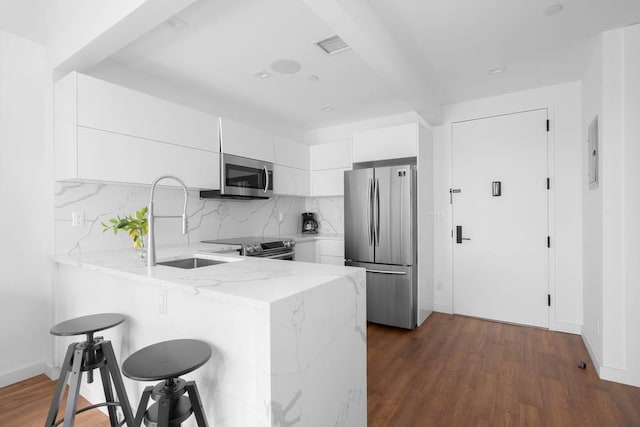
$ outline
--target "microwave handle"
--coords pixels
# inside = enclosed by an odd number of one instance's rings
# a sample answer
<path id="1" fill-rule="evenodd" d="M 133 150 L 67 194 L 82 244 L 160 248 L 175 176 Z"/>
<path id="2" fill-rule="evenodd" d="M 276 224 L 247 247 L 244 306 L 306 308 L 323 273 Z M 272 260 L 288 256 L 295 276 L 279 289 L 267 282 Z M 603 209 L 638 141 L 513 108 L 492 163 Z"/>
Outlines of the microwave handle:
<path id="1" fill-rule="evenodd" d="M 263 166 L 265 174 L 265 184 L 264 193 L 267 193 L 269 185 L 269 177 L 268 170 L 266 166 Z"/>

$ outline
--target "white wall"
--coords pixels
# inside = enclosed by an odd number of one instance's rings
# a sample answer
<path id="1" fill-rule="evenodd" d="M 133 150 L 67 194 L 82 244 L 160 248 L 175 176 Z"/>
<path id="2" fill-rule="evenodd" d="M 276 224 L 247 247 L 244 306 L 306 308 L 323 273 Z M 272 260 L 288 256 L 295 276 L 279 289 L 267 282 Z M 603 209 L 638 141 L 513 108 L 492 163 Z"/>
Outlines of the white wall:
<path id="1" fill-rule="evenodd" d="M 46 258 L 52 251 L 52 175 L 50 166 L 51 148 L 45 142 L 45 101 L 47 94 L 45 87 L 44 47 L 40 45 L 7 33 L 0 32 L 0 199 L 2 203 L 0 219 L 0 340 L 2 347 L 0 354 L 0 387 L 42 372 L 47 347 L 50 324 L 50 264 Z"/>
<path id="2" fill-rule="evenodd" d="M 445 106 L 443 125 L 434 128 L 434 165 L 436 258 L 435 263 L 435 309 L 444 312 L 452 312 L 453 299 L 452 294 L 451 225 L 451 212 L 448 192 L 451 180 L 451 149 L 450 130 L 452 122 L 542 108 L 547 108 L 551 122 L 549 167 L 552 180 L 552 190 L 550 194 L 550 206 L 553 214 L 549 229 L 552 237 L 550 291 L 552 298 L 550 329 L 579 333 L 582 322 L 582 196 L 581 177 L 582 169 L 580 95 L 580 82 L 563 84 Z"/>
<path id="3" fill-rule="evenodd" d="M 640 386 L 640 311 L 638 305 L 640 298 L 640 222 L 640 195 L 638 191 L 640 150 L 640 71 L 640 25 L 604 32 L 583 80 L 583 111 L 590 116 L 583 118 L 583 132 L 593 113 L 600 113 L 600 144 L 601 168 L 599 190 L 585 190 L 585 219 L 595 230 L 585 227 L 584 252 L 586 261 L 597 267 L 585 267 L 585 323 L 583 337 L 601 378 Z"/>
<path id="4" fill-rule="evenodd" d="M 582 120 L 583 168 L 582 172 L 583 204 L 583 298 L 583 336 L 590 350 L 594 365 L 599 367 L 602 360 L 602 298 L 603 294 L 602 283 L 602 243 L 603 239 L 602 220 L 602 189 L 600 185 L 594 188 L 590 188 L 588 182 L 588 158 L 589 154 L 587 149 L 588 127 L 593 118 L 598 116 L 600 122 L 599 135 L 602 144 L 602 37 L 597 42 L 593 55 L 583 76 L 581 89 L 582 93 Z M 599 170 L 602 171 L 602 157 L 599 157 Z"/>

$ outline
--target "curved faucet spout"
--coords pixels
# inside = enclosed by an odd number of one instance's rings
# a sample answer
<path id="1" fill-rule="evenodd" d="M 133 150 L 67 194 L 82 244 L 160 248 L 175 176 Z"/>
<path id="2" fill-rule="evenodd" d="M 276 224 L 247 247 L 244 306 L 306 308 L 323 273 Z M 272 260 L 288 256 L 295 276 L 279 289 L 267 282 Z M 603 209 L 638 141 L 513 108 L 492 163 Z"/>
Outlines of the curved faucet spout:
<path id="1" fill-rule="evenodd" d="M 147 266 L 151 267 L 156 265 L 155 227 L 155 218 L 182 218 L 182 234 L 186 234 L 188 230 L 187 215 L 188 193 L 185 183 L 178 177 L 171 175 L 164 175 L 154 179 L 151 185 L 148 212 L 149 217 L 148 220 L 149 228 L 148 232 L 149 236 L 148 241 L 149 250 L 148 251 Z M 172 179 L 178 182 L 183 187 L 184 195 L 184 204 L 182 216 L 175 215 L 173 216 L 156 216 L 154 212 L 154 197 L 155 189 L 159 181 L 164 179 Z"/>

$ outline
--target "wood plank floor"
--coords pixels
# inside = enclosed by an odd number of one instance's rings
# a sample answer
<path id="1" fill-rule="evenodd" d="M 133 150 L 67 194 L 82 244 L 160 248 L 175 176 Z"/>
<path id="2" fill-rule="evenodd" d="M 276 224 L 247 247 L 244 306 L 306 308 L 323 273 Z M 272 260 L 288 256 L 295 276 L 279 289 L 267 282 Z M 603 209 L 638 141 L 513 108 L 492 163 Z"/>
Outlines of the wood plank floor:
<path id="1" fill-rule="evenodd" d="M 44 426 L 50 403 L 55 390 L 55 383 L 43 374 L 0 389 L 0 427 L 40 427 Z M 98 410 L 90 410 L 77 416 L 75 425 L 79 427 L 106 427 L 110 426 L 108 417 Z M 78 404 L 79 408 L 90 405 L 85 399 L 81 398 Z M 61 407 L 63 408 L 66 401 L 66 393 Z M 63 417 L 62 408 L 58 416 Z"/>
<path id="2" fill-rule="evenodd" d="M 640 426 L 640 388 L 599 380 L 580 336 L 457 316 L 435 313 L 421 327 L 411 332 L 372 324 L 368 325 L 368 419 L 371 426 Z M 586 370 L 578 369 L 577 364 L 582 360 L 589 364 Z"/>
<path id="3" fill-rule="evenodd" d="M 640 426 L 640 389 L 598 379 L 582 341 L 578 336 L 463 317 L 434 313 L 423 326 L 411 332 L 372 324 L 368 325 L 368 417 L 370 426 L 420 427 L 427 426 Z M 55 384 L 41 375 L 25 381 L 0 389 L 0 427 L 42 427 Z M 76 426 L 108 426 L 108 417 L 96 410 L 78 416 Z M 589 363 L 586 371 L 576 367 L 580 359 Z"/>

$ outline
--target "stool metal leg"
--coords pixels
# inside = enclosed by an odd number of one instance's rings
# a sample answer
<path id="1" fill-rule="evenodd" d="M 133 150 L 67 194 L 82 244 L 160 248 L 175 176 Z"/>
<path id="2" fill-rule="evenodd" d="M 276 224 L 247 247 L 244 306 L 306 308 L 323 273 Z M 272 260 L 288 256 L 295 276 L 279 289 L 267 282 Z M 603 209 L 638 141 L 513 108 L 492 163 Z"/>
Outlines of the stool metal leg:
<path id="1" fill-rule="evenodd" d="M 165 396 L 161 396 L 158 400 L 158 423 L 157 427 L 169 427 L 169 422 L 170 412 L 172 401 L 171 399 Z"/>
<path id="2" fill-rule="evenodd" d="M 47 418 L 45 424 L 46 427 L 52 427 L 55 423 L 57 413 L 60 407 L 64 390 L 69 372 L 71 360 L 73 356 L 76 343 L 71 343 L 68 347 L 64 360 L 60 368 L 60 373 Z"/>
<path id="3" fill-rule="evenodd" d="M 197 423 L 198 427 L 208 427 L 208 424 L 205 413 L 203 409 L 202 402 L 195 381 L 188 381 L 186 384 L 186 388 Z"/>
<path id="4" fill-rule="evenodd" d="M 113 382 L 117 397 L 123 412 L 126 423 L 129 427 L 134 425 L 134 417 L 122 378 L 120 370 L 117 363 L 117 360 L 110 341 L 105 341 L 101 343 L 101 347 L 107 362 L 106 365 L 111 375 L 111 379 Z"/>
<path id="5" fill-rule="evenodd" d="M 82 345 L 78 344 L 74 351 L 74 358 L 69 383 L 70 386 L 66 405 L 64 423 L 65 427 L 73 427 L 75 419 L 77 403 L 82 375 L 82 366 L 84 349 Z"/>
<path id="6" fill-rule="evenodd" d="M 109 403 L 114 402 L 113 392 L 112 391 L 108 368 L 104 365 L 100 367 L 100 373 L 105 397 L 105 401 Z M 117 427 L 118 425 L 117 414 L 116 407 L 112 405 L 108 405 L 108 410 L 111 427 Z"/>
<path id="7" fill-rule="evenodd" d="M 140 427 L 142 424 L 148 403 L 152 392 L 154 387 L 152 386 L 148 386 L 144 389 L 136 414 L 135 419 L 131 427 Z"/>

